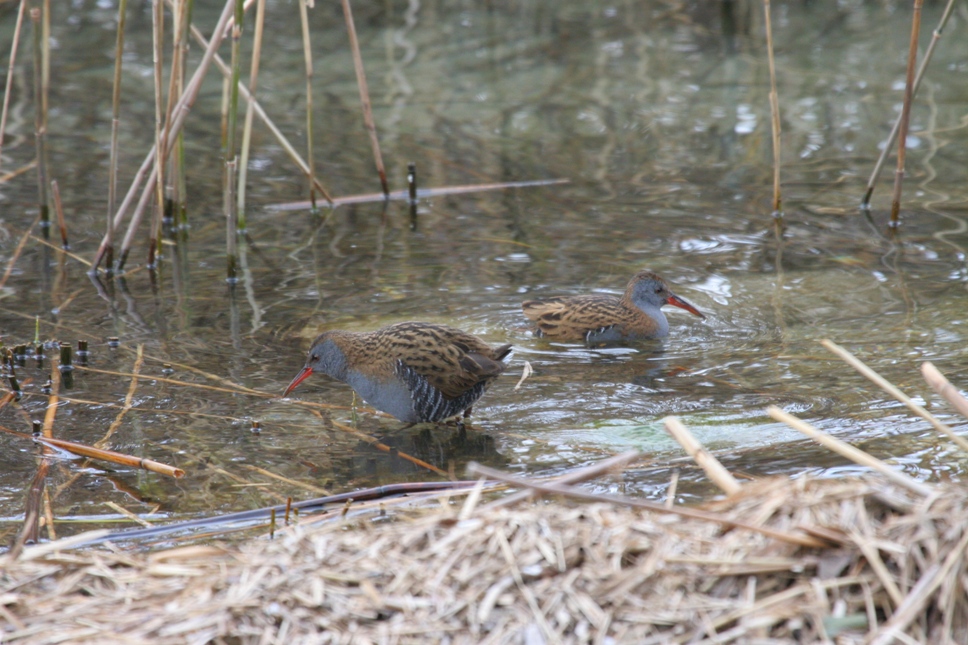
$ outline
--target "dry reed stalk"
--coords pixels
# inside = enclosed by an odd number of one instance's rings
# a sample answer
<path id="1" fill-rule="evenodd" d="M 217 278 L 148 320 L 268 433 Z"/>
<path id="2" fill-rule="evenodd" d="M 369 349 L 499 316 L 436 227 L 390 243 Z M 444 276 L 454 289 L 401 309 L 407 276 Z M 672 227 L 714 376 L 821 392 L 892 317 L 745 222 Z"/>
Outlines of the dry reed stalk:
<path id="1" fill-rule="evenodd" d="M 891 617 L 869 641 L 870 645 L 888 645 L 901 638 L 903 630 L 913 621 L 921 615 L 925 605 L 930 599 L 933 593 L 945 582 L 951 583 L 949 576 L 951 571 L 965 556 L 965 552 L 968 547 L 968 531 L 965 531 L 957 546 L 950 551 L 941 565 L 935 564 L 931 565 L 912 588 L 904 600 L 897 608 Z M 961 576 L 960 583 L 963 587 L 965 577 Z"/>
<path id="2" fill-rule="evenodd" d="M 33 7 L 30 11 L 30 16 L 33 27 L 34 98 L 35 104 L 35 137 L 37 160 L 38 203 L 40 211 L 40 223 L 45 239 L 49 238 L 50 221 L 49 202 L 47 192 L 48 180 L 47 182 L 48 170 L 46 158 L 46 116 L 43 111 L 44 100 L 41 10 Z"/>
<path id="3" fill-rule="evenodd" d="M 687 453 L 704 471 L 711 481 L 728 495 L 732 495 L 740 491 L 741 486 L 722 464 L 710 453 L 700 443 L 677 417 L 670 416 L 664 419 L 664 426 L 667 431 L 683 448 Z"/>
<path id="4" fill-rule="evenodd" d="M 268 128 L 281 146 L 299 168 L 303 174 L 307 176 L 318 191 L 322 194 L 329 204 L 334 203 L 330 194 L 316 177 L 312 177 L 308 165 L 284 135 L 272 121 L 258 102 L 248 91 L 244 86 L 240 86 L 241 95 L 254 109 L 255 113 Z M 224 77 L 232 74 L 229 66 L 216 54 L 213 60 Z M 203 47 L 207 49 L 209 42 L 193 24 L 190 28 L 193 37 Z"/>
<path id="5" fill-rule="evenodd" d="M 368 88 L 358 41 L 349 0 L 341 0 L 349 38 L 358 84 L 365 126 L 369 135 L 375 163 L 384 196 L 388 196 L 390 192 L 386 173 L 382 158 L 370 100 Z"/>
<path id="6" fill-rule="evenodd" d="M 933 389 L 953 406 L 960 413 L 968 419 L 968 401 L 946 378 L 931 362 L 924 362 L 921 367 L 922 374 L 925 380 Z"/>
<path id="7" fill-rule="evenodd" d="M 172 22 L 172 58 L 164 120 L 166 129 L 170 129 L 173 109 L 176 101 L 180 97 L 183 90 L 183 76 L 187 51 L 186 4 L 185 0 L 175 0 L 171 2 Z M 173 148 L 168 160 L 168 171 L 165 176 L 166 180 L 163 216 L 163 220 L 175 222 L 174 210 L 181 204 L 180 185 L 184 178 L 184 160 L 181 135 Z"/>
<path id="8" fill-rule="evenodd" d="M 876 184 L 888 155 L 897 138 L 901 122 L 901 115 L 899 115 L 895 122 L 872 172 L 868 182 L 865 194 L 861 202 L 861 208 L 869 210 L 872 196 Z M 938 25 L 933 32 L 931 41 L 918 68 L 912 90 L 912 98 L 916 96 L 927 67 L 933 55 L 934 50 L 950 17 L 953 10 L 955 0 L 948 0 L 947 4 Z"/>
<path id="9" fill-rule="evenodd" d="M 49 103 L 50 73 L 50 46 L 51 38 L 50 21 L 51 5 L 50 0 L 43 0 L 42 5 L 42 10 L 41 33 L 42 39 L 41 60 L 42 66 L 41 70 L 42 92 L 41 111 L 43 115 L 43 126 L 46 134 L 48 125 Z"/>
<path id="10" fill-rule="evenodd" d="M 906 141 L 909 126 L 911 106 L 913 99 L 913 91 L 915 67 L 920 27 L 921 11 L 924 0 L 914 0 L 914 5 L 906 75 L 905 89 L 898 133 L 898 143 L 897 162 L 892 200 L 890 226 L 895 229 L 899 224 L 900 203 L 902 190 L 902 183 L 905 170 Z"/>
<path id="11" fill-rule="evenodd" d="M 126 466 L 134 467 L 175 478 L 181 478 L 185 475 L 185 470 L 145 458 L 136 457 L 113 451 L 96 448 L 64 440 L 42 438 L 37 441 L 43 444 L 63 449 L 81 456 Z"/>
<path id="12" fill-rule="evenodd" d="M 0 111 L 0 166 L 2 166 L 2 152 L 9 105 L 14 75 L 16 56 L 18 48 L 23 20 L 27 4 L 26 0 L 21 0 L 18 10 L 17 19 L 14 30 L 11 45 L 10 57 L 2 107 L 2 111 Z"/>
<path id="13" fill-rule="evenodd" d="M 512 188 L 535 187 L 566 184 L 571 182 L 567 179 L 551 179 L 549 180 L 540 180 L 490 183 L 486 184 L 450 186 L 436 188 L 420 189 L 420 197 L 432 197 L 463 194 L 493 190 L 500 190 Z M 398 190 L 386 195 L 379 193 L 371 193 L 333 198 L 330 204 L 334 206 L 392 201 L 401 201 L 410 199 L 408 190 Z M 312 205 L 308 202 L 291 202 L 282 204 L 270 205 L 269 209 L 279 211 L 293 211 L 304 210 Z"/>
<path id="14" fill-rule="evenodd" d="M 107 501 L 103 503 L 116 512 L 126 517 L 132 521 L 141 525 L 144 527 L 149 527 L 153 525 L 134 513 L 114 502 L 110 501 Z"/>
<path id="15" fill-rule="evenodd" d="M 900 390 L 845 349 L 829 340 L 825 339 L 820 342 L 824 347 L 838 356 L 867 378 L 897 399 L 918 416 L 927 421 L 937 430 L 948 438 L 962 449 L 968 452 L 968 441 L 952 431 L 950 427 L 940 421 L 936 417 L 912 400 Z"/>
<path id="16" fill-rule="evenodd" d="M 782 219 L 782 203 L 780 183 L 781 153 L 781 125 L 778 100 L 772 32 L 771 7 L 770 0 L 764 0 L 765 23 L 768 61 L 770 80 L 770 91 L 769 98 L 771 113 L 772 136 L 774 168 L 773 197 L 773 216 L 778 219 Z"/>
<path id="17" fill-rule="evenodd" d="M 165 127 L 165 104 L 163 87 L 164 29 L 164 0 L 152 0 L 153 69 L 154 69 L 153 81 L 155 97 L 155 148 L 162 151 L 166 150 Z M 164 166 L 167 158 L 162 154 L 155 154 L 155 181 L 153 187 L 155 195 L 153 224 L 149 227 L 147 267 L 156 268 L 157 257 L 161 252 L 162 230 L 162 220 L 165 209 L 164 184 Z"/>
<path id="18" fill-rule="evenodd" d="M 312 209 L 317 209 L 314 181 L 315 173 L 313 146 L 313 113 L 312 92 L 313 62 L 309 28 L 307 3 L 311 0 L 297 0 L 299 9 L 304 58 L 306 85 L 306 121 L 307 157 L 310 186 L 310 201 Z"/>
<path id="19" fill-rule="evenodd" d="M 112 98 L 112 124 L 110 150 L 108 188 L 108 200 L 105 241 L 105 264 L 109 273 L 114 270 L 114 243 L 115 229 L 114 216 L 116 205 L 118 170 L 118 154 L 120 115 L 121 77 L 123 58 L 124 37 L 126 22 L 126 10 L 127 0 L 119 0 Z"/>
<path id="20" fill-rule="evenodd" d="M 827 546 L 827 543 L 806 535 L 795 534 L 749 523 L 741 520 L 732 519 L 716 513 L 684 507 L 667 508 L 664 504 L 618 495 L 590 493 L 574 487 L 557 484 L 537 483 L 484 466 L 472 461 L 467 467 L 469 474 L 482 476 L 518 487 L 531 489 L 542 494 L 568 497 L 585 501 L 602 502 L 645 509 L 653 512 L 712 522 L 731 528 L 741 528 L 791 544 L 816 548 Z"/>
<path id="21" fill-rule="evenodd" d="M 571 485 L 597 478 L 605 474 L 625 467 L 630 463 L 645 455 L 637 451 L 627 451 L 580 469 L 575 470 L 553 478 L 549 482 L 564 485 Z M 530 488 L 525 488 L 486 505 L 481 509 L 490 510 L 509 506 L 528 499 L 535 495 L 535 491 Z"/>
<path id="22" fill-rule="evenodd" d="M 233 159 L 225 163 L 225 186 L 223 207 L 226 213 L 226 252 L 227 258 L 226 276 L 227 283 L 235 285 L 238 281 L 238 243 L 236 202 L 235 193 L 237 160 Z"/>
<path id="23" fill-rule="evenodd" d="M 925 497 L 931 495 L 934 491 L 933 487 L 918 481 L 903 473 L 891 467 L 882 461 L 855 447 L 825 433 L 795 416 L 785 412 L 776 406 L 771 405 L 766 409 L 769 416 L 788 425 L 806 435 L 818 443 L 844 457 L 858 464 L 872 469 L 880 473 L 895 483 L 915 493 Z"/>
<path id="24" fill-rule="evenodd" d="M 243 135 L 239 168 L 239 175 L 237 191 L 238 197 L 237 201 L 238 223 L 239 229 L 244 232 L 247 228 L 245 204 L 247 173 L 254 107 L 252 101 L 248 101 L 243 129 Z M 265 0 L 257 0 L 257 6 L 248 91 L 251 97 L 255 96 L 257 87 L 264 29 Z"/>
<path id="25" fill-rule="evenodd" d="M 170 144 L 175 136 L 180 132 L 189 113 L 198 95 L 202 81 L 215 54 L 215 50 L 225 37 L 227 26 L 231 25 L 234 0 L 227 0 L 214 31 L 214 36 L 210 42 L 184 93 L 174 108 L 174 115 L 170 131 L 166 133 L 165 140 Z M 115 226 L 119 226 L 125 213 L 130 206 L 147 174 L 147 188 L 142 192 L 150 195 L 156 175 L 153 168 L 157 147 L 153 145 L 135 176 L 124 199 L 119 207 L 114 219 Z M 96 269 L 104 257 L 106 244 L 103 238 L 92 265 Z M 138 218 L 139 224 L 144 198 L 139 203 L 139 209 L 132 215 L 132 220 Z"/>
<path id="26" fill-rule="evenodd" d="M 27 543 L 37 543 L 39 536 L 39 526 L 43 494 L 46 488 L 46 479 L 50 466 L 49 458 L 43 457 L 28 489 L 24 506 L 24 518 L 21 530 L 15 539 L 8 556 L 13 560 L 17 559 Z"/>
<path id="27" fill-rule="evenodd" d="M 58 222 L 58 225 L 62 241 L 62 248 L 66 250 L 70 248 L 69 247 L 66 224 L 57 180 L 51 180 L 51 193 L 52 195 Z"/>

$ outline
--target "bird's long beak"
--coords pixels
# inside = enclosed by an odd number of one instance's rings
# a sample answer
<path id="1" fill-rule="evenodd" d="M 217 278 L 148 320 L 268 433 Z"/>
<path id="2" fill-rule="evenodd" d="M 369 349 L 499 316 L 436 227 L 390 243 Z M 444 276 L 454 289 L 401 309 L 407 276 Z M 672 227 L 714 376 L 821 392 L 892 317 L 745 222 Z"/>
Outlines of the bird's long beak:
<path id="1" fill-rule="evenodd" d="M 314 373 L 312 367 L 306 366 L 294 378 L 287 387 L 282 397 L 287 397 L 291 391 L 295 389 L 301 382 Z"/>
<path id="2" fill-rule="evenodd" d="M 692 305 L 680 297 L 673 294 L 667 299 L 666 304 L 672 305 L 683 309 L 705 320 L 705 316 Z"/>

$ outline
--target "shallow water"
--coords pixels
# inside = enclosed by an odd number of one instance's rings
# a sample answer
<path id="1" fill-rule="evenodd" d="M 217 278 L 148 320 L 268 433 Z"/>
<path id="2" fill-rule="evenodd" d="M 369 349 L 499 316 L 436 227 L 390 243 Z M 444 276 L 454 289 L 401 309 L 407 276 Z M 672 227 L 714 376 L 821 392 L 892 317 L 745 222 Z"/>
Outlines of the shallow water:
<path id="1" fill-rule="evenodd" d="M 563 178 L 566 185 L 442 196 L 420 201 L 416 232 L 405 204 L 363 204 L 319 212 L 278 210 L 275 205 L 309 198 L 305 182 L 265 128 L 256 127 L 249 171 L 248 235 L 242 284 L 226 287 L 219 137 L 220 84 L 212 71 L 188 122 L 190 230 L 168 240 L 158 274 L 145 270 L 145 232 L 140 234 L 124 279 L 97 285 L 81 263 L 29 238 L 0 296 L 5 345 L 33 341 L 37 315 L 42 339 L 92 341 L 91 370 L 77 370 L 56 416 L 55 436 L 91 444 L 106 435 L 129 390 L 137 345 L 144 346 L 143 376 L 111 441 L 115 450 L 178 465 L 189 473 L 182 480 L 65 459 L 56 461 L 50 478 L 54 513 L 66 533 L 121 518 L 106 500 L 152 518 L 180 518 L 437 475 L 368 445 L 369 436 L 460 477 L 470 459 L 521 472 L 550 474 L 635 447 L 652 457 L 599 488 L 664 498 L 672 469 L 681 469 L 680 501 L 694 500 L 711 489 L 662 428 L 661 417 L 675 413 L 736 473 L 841 475 L 860 471 L 765 416 L 773 403 L 926 479 L 960 479 L 967 463 L 933 430 L 820 347 L 825 337 L 845 346 L 956 428 L 968 429 L 922 382 L 917 366 L 930 359 L 957 384 L 968 384 L 965 149 L 965 14 L 956 12 L 942 39 L 912 115 L 902 229 L 894 240 L 885 229 L 894 161 L 882 176 L 869 217 L 856 209 L 881 143 L 900 108 L 910 11 L 904 3 L 774 4 L 774 32 L 783 132 L 784 232 L 778 236 L 771 216 L 772 156 L 761 3 L 724 3 L 716 6 L 517 2 L 507 7 L 415 2 L 358 7 L 355 14 L 384 158 L 393 189 L 404 188 L 407 162 L 416 162 L 420 187 Z M 301 366 L 310 337 L 323 328 L 367 329 L 409 318 L 445 322 L 515 348 L 508 371 L 476 406 L 473 427 L 464 439 L 452 428 L 410 428 L 357 408 L 350 388 L 320 376 L 304 383 L 295 398 L 334 407 L 319 408 L 231 391 L 232 383 L 278 395 Z M 115 6 L 104 4 L 55 5 L 49 156 L 64 199 L 72 252 L 89 261 L 100 240 L 105 212 Z M 523 299 L 594 291 L 619 295 L 631 274 L 652 267 L 709 317 L 704 322 L 673 308 L 669 340 L 626 347 L 594 348 L 535 339 L 519 311 Z M 315 139 L 318 175 L 335 196 L 379 191 L 338 5 L 313 10 Z M 301 151 L 305 145 L 304 82 L 296 5 L 270 1 L 259 94 L 267 112 Z M 150 5 L 131 10 L 124 74 L 122 191 L 152 142 Z M 0 465 L 0 515 L 13 533 L 38 459 L 31 443 L 7 435 Z M 11 266 L 18 242 L 37 215 L 35 176 L 30 171 L 0 184 L 3 267 Z M 2 173 L 34 159 L 29 58 L 18 63 Z M 27 393 L 21 407 L 33 419 L 44 416 L 46 370 L 31 360 L 18 373 Z M 0 423 L 29 432 L 24 414 L 8 405 Z M 13 13 L 0 8 L 0 42 L 9 43 Z M 926 39 L 942 8 L 932 2 L 923 18 Z M 214 25 L 212 9 L 197 7 L 196 25 Z M 515 389 L 525 360 L 535 374 Z"/>

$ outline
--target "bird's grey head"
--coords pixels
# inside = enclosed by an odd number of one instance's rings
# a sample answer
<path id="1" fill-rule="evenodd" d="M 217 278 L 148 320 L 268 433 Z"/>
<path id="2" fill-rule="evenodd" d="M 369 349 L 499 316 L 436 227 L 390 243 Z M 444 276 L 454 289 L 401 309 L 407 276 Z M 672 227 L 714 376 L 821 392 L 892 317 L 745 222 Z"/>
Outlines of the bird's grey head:
<path id="1" fill-rule="evenodd" d="M 346 356 L 339 347 L 330 333 L 324 333 L 315 340 L 309 352 L 305 366 L 315 372 L 321 372 L 338 379 L 343 379 L 346 369 Z"/>
<path id="2" fill-rule="evenodd" d="M 681 308 L 701 318 L 706 317 L 689 303 L 673 293 L 663 278 L 651 271 L 641 271 L 634 276 L 627 287 L 626 296 L 637 307 L 645 311 L 658 311 L 663 305 L 667 304 Z"/>

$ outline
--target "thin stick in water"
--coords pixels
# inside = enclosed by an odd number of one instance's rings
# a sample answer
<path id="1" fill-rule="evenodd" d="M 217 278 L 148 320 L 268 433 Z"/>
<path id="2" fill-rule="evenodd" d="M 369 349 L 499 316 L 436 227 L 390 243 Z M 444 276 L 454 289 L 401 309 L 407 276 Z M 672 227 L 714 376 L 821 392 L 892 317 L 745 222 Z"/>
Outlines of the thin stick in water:
<path id="1" fill-rule="evenodd" d="M 926 382 L 940 395 L 946 400 L 959 412 L 968 419 L 968 401 L 947 379 L 931 362 L 926 362 L 921 365 L 921 372 Z"/>
<path id="2" fill-rule="evenodd" d="M 869 210 L 873 192 L 885 162 L 896 139 L 899 131 L 901 120 L 901 114 L 895 121 L 890 134 L 883 147 L 868 182 L 866 191 L 860 205 L 862 209 Z M 953 10 L 955 0 L 949 0 L 938 25 L 933 32 L 931 41 L 919 66 L 914 82 L 912 96 L 916 96 L 927 67 L 933 55 L 934 50 L 950 17 Z"/>
<path id="3" fill-rule="evenodd" d="M 388 181 L 379 145 L 363 64 L 349 0 L 341 0 L 349 37 L 358 84 L 365 126 L 369 134 L 375 162 L 384 195 L 389 195 Z"/>
<path id="4" fill-rule="evenodd" d="M 248 101 L 244 124 L 238 176 L 237 193 L 237 209 L 239 230 L 243 232 L 247 229 L 247 224 L 245 212 L 245 204 L 246 182 L 254 107 L 252 101 Z M 250 95 L 254 97 L 256 92 L 261 54 L 265 11 L 265 0 L 257 0 L 257 6 L 252 56 L 248 91 Z"/>
<path id="5" fill-rule="evenodd" d="M 905 170 L 905 161 L 907 137 L 913 93 L 915 66 L 920 26 L 921 11 L 924 0 L 914 0 L 914 6 L 906 75 L 906 79 L 903 104 L 898 135 L 898 146 L 897 161 L 890 219 L 890 227 L 895 228 L 899 226 L 899 217 L 903 178 Z"/>
<path id="6" fill-rule="evenodd" d="M 2 166 L 2 150 L 10 99 L 14 76 L 16 58 L 16 54 L 18 49 L 23 20 L 27 4 L 25 0 L 21 0 L 18 11 L 17 18 L 12 40 L 10 57 L 3 101 L 2 110 L 0 113 L 0 166 Z"/>
<path id="7" fill-rule="evenodd" d="M 772 136 L 774 164 L 774 181 L 773 216 L 777 219 L 782 219 L 782 202 L 780 184 L 781 150 L 781 124 L 779 110 L 771 20 L 770 0 L 764 0 L 765 23 L 770 81 L 770 92 L 769 97 L 771 112 Z"/>
<path id="8" fill-rule="evenodd" d="M 61 237 L 62 241 L 62 248 L 66 250 L 70 248 L 68 241 L 67 229 L 57 180 L 51 180 L 51 189 Z"/>
<path id="9" fill-rule="evenodd" d="M 118 178 L 118 152 L 119 138 L 121 77 L 123 58 L 124 37 L 126 22 L 126 10 L 127 0 L 119 0 L 112 101 L 112 125 L 110 151 L 108 187 L 108 201 L 107 214 L 105 263 L 108 273 L 114 270 L 114 240 L 115 230 L 114 215 L 116 207 L 117 184 Z"/>
<path id="10" fill-rule="evenodd" d="M 307 148 L 307 158 L 310 186 L 310 201 L 314 211 L 317 207 L 314 181 L 315 173 L 313 147 L 313 114 L 312 91 L 313 64 L 308 17 L 307 0 L 297 0 L 299 7 L 304 56 L 306 84 L 306 126 Z"/>
<path id="11" fill-rule="evenodd" d="M 43 111 L 43 72 L 41 9 L 31 8 L 30 15 L 33 27 L 35 129 L 36 152 L 37 156 L 38 202 L 40 212 L 40 224 L 45 239 L 49 239 L 50 219 L 47 189 L 48 184 L 47 179 L 48 172 L 46 160 L 46 140 L 45 117 Z"/>
<path id="12" fill-rule="evenodd" d="M 152 0 L 153 18 L 153 56 L 155 103 L 155 145 L 157 150 L 165 150 L 165 131 L 163 80 L 164 13 L 163 0 Z M 147 266 L 153 269 L 156 265 L 156 257 L 161 251 L 162 229 L 162 220 L 165 208 L 164 189 L 164 167 L 165 159 L 163 155 L 155 155 L 155 184 L 154 221 L 149 231 L 148 257 Z"/>

